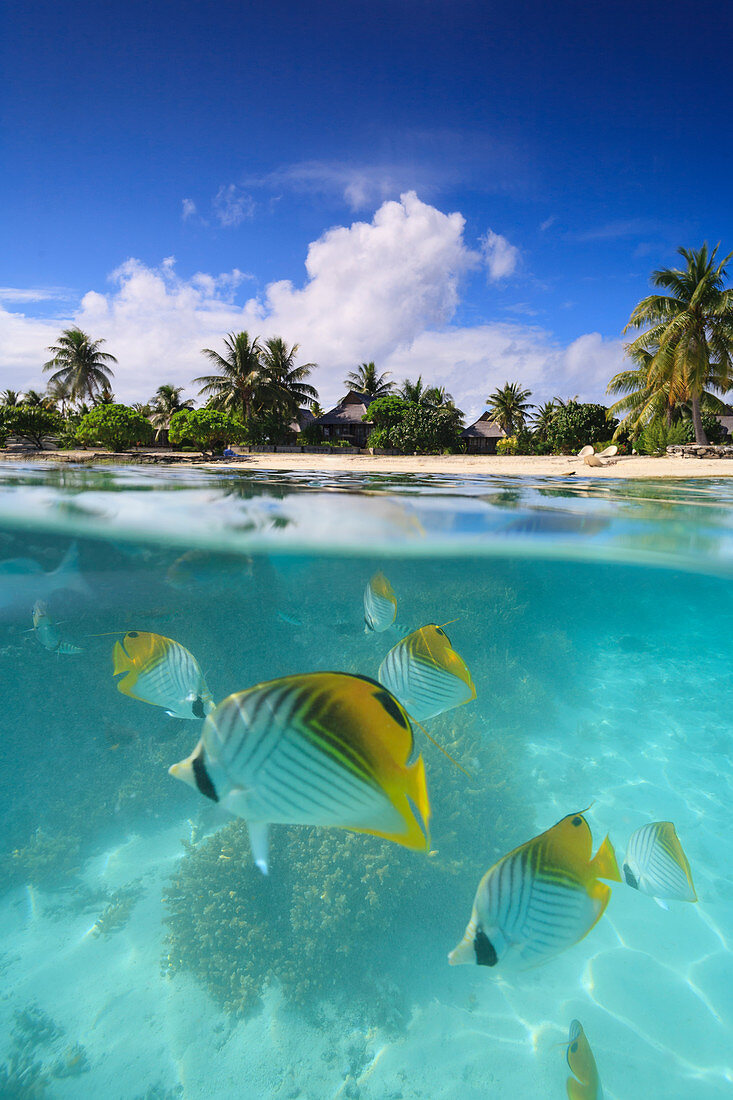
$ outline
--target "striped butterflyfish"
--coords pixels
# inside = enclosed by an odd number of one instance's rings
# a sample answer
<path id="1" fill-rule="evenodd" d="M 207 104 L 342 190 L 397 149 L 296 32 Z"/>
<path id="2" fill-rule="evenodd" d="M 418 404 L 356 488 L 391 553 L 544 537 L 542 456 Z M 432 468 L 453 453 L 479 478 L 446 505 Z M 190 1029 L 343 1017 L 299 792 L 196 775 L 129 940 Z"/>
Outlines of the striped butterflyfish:
<path id="1" fill-rule="evenodd" d="M 573 1077 L 567 1079 L 567 1093 L 569 1100 L 603 1100 L 603 1092 L 595 1060 L 582 1026 L 578 1020 L 573 1020 L 570 1025 L 567 1052 L 567 1061 Z"/>
<path id="2" fill-rule="evenodd" d="M 670 822 L 651 822 L 636 830 L 629 839 L 623 869 L 624 878 L 627 884 L 652 897 L 664 908 L 662 899 L 696 902 L 697 898 L 688 861 L 677 836 L 674 824 Z"/>
<path id="3" fill-rule="evenodd" d="M 592 859 L 592 832 L 582 813 L 569 814 L 551 828 L 503 857 L 482 877 L 477 890 L 470 920 L 462 940 L 449 956 L 451 965 L 471 963 L 493 967 L 507 959 L 507 966 L 524 969 L 541 963 L 583 939 L 601 917 L 610 899 L 610 889 L 600 878 L 622 881 L 614 852 L 607 836 Z"/>
<path id="4" fill-rule="evenodd" d="M 199 744 L 189 758 L 172 766 L 169 772 L 247 821 L 256 865 L 267 874 L 269 823 L 337 826 L 376 835 L 414 849 L 428 849 L 430 811 L 422 756 L 410 763 L 414 748 L 412 728 L 403 706 L 381 685 L 363 676 L 331 672 L 286 676 L 229 696 L 207 717 Z"/>
<path id="5" fill-rule="evenodd" d="M 185 647 L 173 640 L 154 633 L 131 631 L 113 646 L 113 675 L 125 674 L 117 681 L 118 691 L 131 697 L 163 708 L 173 717 L 188 719 L 202 719 L 214 708 L 215 704 L 196 659 Z"/>
<path id="6" fill-rule="evenodd" d="M 383 573 L 378 572 L 369 581 L 364 591 L 364 611 L 365 633 L 374 632 L 382 632 L 388 629 L 395 620 L 397 604 L 395 595 L 391 585 Z"/>
<path id="7" fill-rule="evenodd" d="M 449 639 L 441 627 L 431 624 L 422 627 L 410 634 L 391 649 L 380 665 L 376 678 L 397 698 L 416 721 L 421 722 L 474 699 L 476 692 L 469 670 L 460 656 L 452 647 Z"/>

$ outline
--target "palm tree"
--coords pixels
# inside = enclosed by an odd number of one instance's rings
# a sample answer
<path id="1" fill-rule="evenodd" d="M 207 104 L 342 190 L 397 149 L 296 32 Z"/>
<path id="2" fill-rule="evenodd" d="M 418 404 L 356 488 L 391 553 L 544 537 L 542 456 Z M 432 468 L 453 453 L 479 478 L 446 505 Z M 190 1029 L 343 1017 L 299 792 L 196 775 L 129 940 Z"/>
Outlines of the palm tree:
<path id="1" fill-rule="evenodd" d="M 59 406 L 62 417 L 66 417 L 66 406 L 71 397 L 71 387 L 70 383 L 64 380 L 58 379 L 55 381 L 49 381 L 46 388 L 46 398 L 52 408 Z"/>
<path id="2" fill-rule="evenodd" d="M 646 392 L 664 396 L 670 408 L 682 402 L 689 402 L 696 443 L 707 443 L 701 417 L 701 405 L 708 390 L 729 391 L 733 382 L 733 289 L 722 286 L 727 275 L 726 266 L 733 252 L 716 264 L 718 246 L 710 253 L 705 242 L 699 250 L 677 249 L 687 264 L 685 268 L 669 268 L 653 271 L 651 281 L 653 286 L 667 290 L 669 294 L 653 294 L 642 300 L 633 311 L 624 331 L 646 328 L 626 349 L 633 361 L 643 366 Z M 623 378 L 618 374 L 608 383 L 613 392 L 623 392 Z"/>
<path id="3" fill-rule="evenodd" d="M 526 415 L 532 407 L 528 400 L 531 395 L 531 391 L 522 389 L 520 383 L 507 383 L 503 387 L 490 394 L 486 403 L 493 414 L 494 420 L 498 422 L 508 436 L 513 435 L 516 431 L 524 426 Z"/>
<path id="4" fill-rule="evenodd" d="M 310 404 L 318 398 L 317 390 L 304 381 L 318 365 L 310 362 L 296 367 L 295 361 L 299 348 L 298 343 L 289 348 L 281 337 L 274 337 L 265 341 L 261 354 L 261 360 L 263 371 L 263 397 L 267 405 L 284 416 L 292 417 L 296 414 L 299 407 Z"/>
<path id="5" fill-rule="evenodd" d="M 558 411 L 558 408 L 562 406 L 558 399 L 554 399 L 535 407 L 535 411 L 532 420 L 532 425 L 533 429 L 540 439 L 546 440 L 547 438 L 549 429 Z"/>
<path id="6" fill-rule="evenodd" d="M 5 407 L 15 407 L 21 403 L 22 395 L 18 392 L 11 389 L 7 389 L 0 394 L 0 404 Z"/>
<path id="7" fill-rule="evenodd" d="M 87 398 L 93 402 L 100 392 L 109 387 L 113 372 L 110 364 L 117 362 L 116 358 L 108 353 L 100 351 L 100 347 L 105 341 L 101 339 L 94 341 L 77 327 L 63 331 L 56 346 L 52 346 L 48 349 L 53 353 L 53 358 L 43 366 L 44 371 L 55 369 L 55 373 L 51 376 L 50 383 L 60 381 L 69 385 L 70 399 L 75 403 Z"/>
<path id="8" fill-rule="evenodd" d="M 405 400 L 420 404 L 424 402 L 425 392 L 421 374 L 415 383 L 409 379 L 405 378 L 401 387 L 398 394 Z"/>
<path id="9" fill-rule="evenodd" d="M 180 400 L 184 388 L 166 384 L 158 387 L 149 404 L 150 412 L 147 414 L 152 425 L 156 430 L 155 438 L 157 442 L 169 429 L 171 417 L 179 411 L 193 408 L 193 399 Z"/>
<path id="10" fill-rule="evenodd" d="M 226 355 L 222 356 L 214 350 L 206 348 L 201 351 L 218 369 L 220 373 L 194 378 L 195 383 L 204 383 L 198 394 L 208 398 L 208 407 L 227 412 L 240 412 L 245 420 L 250 417 L 257 394 L 263 383 L 263 370 L 260 358 L 262 350 L 256 337 L 252 342 L 246 331 L 229 334 L 225 339 Z"/>
<path id="11" fill-rule="evenodd" d="M 103 385 L 100 391 L 97 395 L 94 401 L 94 405 L 110 405 L 115 403 L 115 396 L 109 384 Z"/>
<path id="12" fill-rule="evenodd" d="M 375 398 L 387 396 L 393 392 L 394 386 L 392 382 L 388 381 L 391 372 L 378 373 L 374 361 L 361 363 L 356 371 L 349 372 L 343 384 L 348 388 Z"/>
<path id="13" fill-rule="evenodd" d="M 452 394 L 446 392 L 445 387 L 432 386 L 424 390 L 422 394 L 422 403 L 430 406 L 434 408 L 447 408 L 456 406 Z"/>
<path id="14" fill-rule="evenodd" d="M 29 389 L 25 394 L 23 400 L 23 404 L 36 407 L 40 407 L 44 405 L 45 400 L 44 395 L 33 389 Z"/>

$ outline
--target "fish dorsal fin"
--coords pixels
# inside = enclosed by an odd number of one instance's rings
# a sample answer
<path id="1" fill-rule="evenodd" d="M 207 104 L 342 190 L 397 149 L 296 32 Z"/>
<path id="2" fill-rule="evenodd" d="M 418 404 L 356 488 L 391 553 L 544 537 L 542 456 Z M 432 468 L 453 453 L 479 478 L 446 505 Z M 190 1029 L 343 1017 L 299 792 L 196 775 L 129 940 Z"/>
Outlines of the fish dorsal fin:
<path id="1" fill-rule="evenodd" d="M 476 691 L 468 668 L 463 660 L 452 646 L 442 627 L 431 624 L 414 633 L 421 635 L 421 640 L 424 645 L 425 651 L 432 663 L 459 679 L 472 691 L 471 698 L 476 698 Z"/>
<path id="2" fill-rule="evenodd" d="M 389 581 L 381 571 L 375 574 L 369 581 L 369 586 L 374 594 L 395 604 L 396 600 L 395 594 Z"/>
<path id="3" fill-rule="evenodd" d="M 590 865 L 595 877 L 619 882 L 623 881 L 618 865 L 614 850 L 608 834 L 604 839 Z"/>

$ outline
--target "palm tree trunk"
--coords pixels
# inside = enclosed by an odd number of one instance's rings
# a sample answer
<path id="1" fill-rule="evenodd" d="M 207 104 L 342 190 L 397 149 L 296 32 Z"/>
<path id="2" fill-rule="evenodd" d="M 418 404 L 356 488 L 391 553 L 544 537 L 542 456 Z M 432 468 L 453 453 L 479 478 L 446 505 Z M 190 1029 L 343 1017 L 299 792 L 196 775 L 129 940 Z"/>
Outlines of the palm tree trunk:
<path id="1" fill-rule="evenodd" d="M 700 402 L 699 395 L 693 394 L 691 397 L 691 410 L 695 436 L 695 443 L 700 444 L 707 445 L 708 441 L 703 426 L 701 416 Z"/>

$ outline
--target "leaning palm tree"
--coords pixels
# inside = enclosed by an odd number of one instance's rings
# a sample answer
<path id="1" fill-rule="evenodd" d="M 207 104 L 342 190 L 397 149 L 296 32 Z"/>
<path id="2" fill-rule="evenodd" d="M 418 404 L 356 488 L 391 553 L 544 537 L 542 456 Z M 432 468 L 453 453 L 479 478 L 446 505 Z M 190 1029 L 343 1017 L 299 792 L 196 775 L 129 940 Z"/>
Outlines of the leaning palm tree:
<path id="1" fill-rule="evenodd" d="M 393 392 L 394 386 L 392 382 L 388 381 L 391 372 L 378 373 L 374 361 L 361 363 L 356 371 L 349 372 L 343 384 L 348 388 L 375 398 L 387 396 Z"/>
<path id="2" fill-rule="evenodd" d="M 265 341 L 261 354 L 261 361 L 263 372 L 263 385 L 262 394 L 265 404 L 272 410 L 289 417 L 295 415 L 299 407 L 309 405 L 318 398 L 318 391 L 305 381 L 318 364 L 308 363 L 296 366 L 295 360 L 300 346 L 296 344 L 289 348 L 282 338 L 274 337 Z"/>
<path id="3" fill-rule="evenodd" d="M 707 443 L 700 409 L 707 391 L 727 392 L 733 383 L 733 289 L 724 287 L 727 264 L 733 253 L 716 263 L 717 247 L 710 254 L 706 242 L 699 250 L 678 249 L 686 264 L 685 268 L 665 268 L 653 272 L 651 282 L 656 287 L 667 290 L 669 294 L 653 294 L 642 300 L 633 311 L 624 332 L 634 329 L 646 330 L 626 348 L 633 361 L 644 363 L 646 387 L 651 394 L 664 396 L 670 406 L 689 402 L 696 443 Z M 652 350 L 651 360 L 644 362 L 643 352 Z M 619 386 L 619 375 L 609 385 Z"/>
<path id="4" fill-rule="evenodd" d="M 95 341 L 78 328 L 63 330 L 57 345 L 48 348 L 53 354 L 53 358 L 44 365 L 44 371 L 55 370 L 49 382 L 61 381 L 69 386 L 71 401 L 80 402 L 87 398 L 93 402 L 103 390 L 109 389 L 113 371 L 110 364 L 118 362 L 114 356 L 99 349 L 105 341 L 101 339 Z"/>
<path id="5" fill-rule="evenodd" d="M 251 341 L 248 332 L 230 333 L 224 340 L 226 351 L 224 357 L 215 350 L 206 348 L 201 350 L 218 370 L 218 374 L 196 377 L 193 382 L 204 383 L 198 394 L 207 398 L 208 407 L 222 411 L 241 413 L 246 421 L 250 416 L 258 393 L 263 383 L 263 370 L 261 360 L 261 348 L 257 338 Z"/>
<path id="6" fill-rule="evenodd" d="M 152 425 L 156 430 L 155 438 L 157 442 L 169 429 L 171 417 L 177 412 L 193 408 L 193 399 L 180 400 L 184 388 L 166 384 L 159 386 L 149 404 L 150 411 L 148 415 Z"/>
<path id="7" fill-rule="evenodd" d="M 486 402 L 493 415 L 493 419 L 500 425 L 508 436 L 512 435 L 518 430 L 524 426 L 527 414 L 532 407 L 528 400 L 531 395 L 531 391 L 522 389 L 520 383 L 507 383 L 503 387 L 490 394 Z"/>

